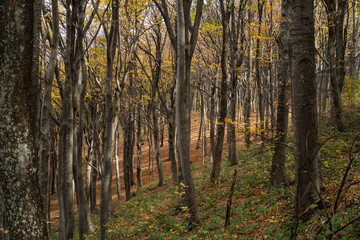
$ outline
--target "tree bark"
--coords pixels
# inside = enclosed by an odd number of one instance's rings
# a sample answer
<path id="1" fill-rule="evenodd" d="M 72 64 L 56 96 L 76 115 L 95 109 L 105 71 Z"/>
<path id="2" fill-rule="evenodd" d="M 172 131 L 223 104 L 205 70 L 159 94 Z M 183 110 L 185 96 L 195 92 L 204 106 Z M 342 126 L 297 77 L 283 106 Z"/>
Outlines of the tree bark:
<path id="1" fill-rule="evenodd" d="M 13 1 L 3 1 L 0 10 L 0 83 L 1 87 L 0 96 L 0 182 L 5 201 L 6 217 L 8 223 L 10 239 L 48 239 L 45 216 L 38 182 L 36 164 L 37 156 L 34 135 L 31 125 L 31 117 L 33 113 L 33 109 L 31 106 L 31 94 L 29 91 L 32 85 L 32 61 L 34 52 L 33 47 L 34 41 L 34 3 L 31 1 L 25 1 L 21 0 L 14 3 Z"/>
<path id="2" fill-rule="evenodd" d="M 171 103 L 170 109 L 171 109 L 168 115 L 168 133 L 169 137 L 168 141 L 169 145 L 169 159 L 171 163 L 172 177 L 175 186 L 179 182 L 178 175 L 178 171 L 176 155 L 176 138 L 175 115 L 174 109 L 175 107 L 175 100 L 174 87 L 172 87 L 171 92 Z M 176 78 L 174 78 L 175 84 L 176 86 Z"/>
<path id="3" fill-rule="evenodd" d="M 289 16 L 290 11 L 289 0 L 282 0 L 281 13 L 280 33 L 278 39 L 278 52 L 279 56 L 278 75 L 278 103 L 276 123 L 275 146 L 271 169 L 271 177 L 270 182 L 272 186 L 279 186 L 287 183 L 287 179 L 285 166 L 286 154 L 286 145 L 288 125 L 289 105 L 289 98 L 288 94 L 289 88 L 290 71 L 289 52 L 289 39 L 290 35 Z"/>
<path id="4" fill-rule="evenodd" d="M 138 104 L 137 111 L 137 138 L 136 136 L 137 140 L 137 181 L 138 187 L 142 187 L 143 186 L 142 179 L 141 160 L 141 147 L 143 139 L 142 140 L 141 129 L 142 131 L 141 123 L 142 119 L 141 116 L 141 112 L 142 106 L 139 102 Z M 142 92 L 141 89 L 139 94 L 140 96 L 141 99 Z"/>
<path id="5" fill-rule="evenodd" d="M 318 136 L 316 110 L 315 58 L 314 19 L 313 13 L 314 7 L 314 0 L 305 0 L 301 1 L 291 0 L 291 19 L 292 25 L 290 33 L 291 59 L 291 70 L 293 95 L 292 99 L 293 107 L 293 117 L 295 148 L 294 152 L 295 156 L 295 174 L 296 196 L 295 217 L 297 218 L 312 204 L 319 199 L 320 187 L 320 168 L 318 152 Z"/>
<path id="6" fill-rule="evenodd" d="M 102 161 L 103 165 L 101 181 L 101 191 L 100 214 L 100 236 L 102 240 L 108 239 L 108 228 L 107 224 L 110 218 L 111 206 L 112 199 L 111 196 L 111 187 L 113 163 L 112 159 L 113 155 L 114 127 L 114 109 L 112 96 L 113 94 L 113 67 L 119 27 L 119 0 L 115 0 L 111 2 L 112 12 L 110 32 L 106 34 L 107 44 L 107 55 L 105 87 L 105 104 L 104 121 L 105 125 L 103 137 L 103 152 Z M 105 30 L 105 25 L 102 26 Z"/>
<path id="7" fill-rule="evenodd" d="M 201 221 L 195 194 L 195 189 L 190 166 L 190 112 L 191 108 L 190 83 L 190 75 L 191 61 L 197 39 L 198 32 L 203 3 L 202 0 L 198 0 L 197 11 L 195 18 L 195 23 L 192 30 L 191 43 L 188 43 L 188 32 L 190 28 L 189 16 L 190 16 L 190 0 L 176 0 L 177 18 L 177 40 L 176 44 L 177 60 L 176 110 L 176 124 L 178 129 L 179 155 L 182 174 L 185 186 L 185 194 L 190 212 L 191 216 L 190 222 L 196 225 L 201 223 Z"/>
<path id="8" fill-rule="evenodd" d="M 263 0 L 259 0 L 257 1 L 258 5 L 258 14 L 259 22 L 258 33 L 258 37 L 256 41 L 255 63 L 256 79 L 256 86 L 258 97 L 258 112 L 260 123 L 259 131 L 260 131 L 261 140 L 261 144 L 262 150 L 264 147 L 264 134 L 265 130 L 264 126 L 264 110 L 265 106 L 263 100 L 264 102 L 264 95 L 262 83 L 260 61 L 260 40 L 262 32 L 262 22 L 263 8 L 265 1 Z"/>
<path id="9" fill-rule="evenodd" d="M 229 66 L 229 45 L 230 41 L 229 38 L 229 34 L 230 10 L 232 9 L 234 2 L 230 1 L 226 6 L 223 0 L 220 0 L 220 4 L 222 16 L 222 25 L 223 29 L 222 42 L 221 69 L 222 76 L 221 79 L 221 84 L 219 96 L 220 100 L 219 103 L 219 107 L 220 111 L 217 123 L 218 124 L 215 151 L 213 166 L 211 171 L 210 180 L 213 182 L 219 178 L 220 174 L 222 155 L 224 138 L 225 130 L 225 120 L 227 113 L 227 86 L 230 79 Z"/>
<path id="10" fill-rule="evenodd" d="M 94 231 L 94 229 L 90 215 L 88 202 L 87 200 L 82 171 L 83 136 L 84 122 L 85 101 L 85 97 L 88 79 L 87 73 L 87 69 L 85 61 L 85 54 L 83 44 L 83 39 L 85 32 L 83 32 L 83 28 L 85 16 L 86 5 L 86 1 L 81 1 L 78 7 L 79 16 L 77 33 L 78 31 L 77 48 L 77 52 L 78 58 L 80 58 L 81 80 L 78 109 L 77 113 L 79 117 L 76 135 L 77 145 L 74 147 L 77 148 L 76 154 L 74 157 L 74 174 L 78 205 L 78 213 L 79 231 L 80 239 L 84 239 L 87 234 Z M 76 125 L 76 117 L 74 120 Z M 77 105 L 77 102 L 73 103 Z M 76 112 L 74 112 L 75 117 Z"/>
<path id="11" fill-rule="evenodd" d="M 330 69 L 331 98 L 333 107 L 332 116 L 339 131 L 344 131 L 342 112 L 343 112 L 342 105 L 341 94 L 344 82 L 345 74 L 344 57 L 346 45 L 344 38 L 344 17 L 346 12 L 347 6 L 347 1 L 329 0 L 325 0 L 328 22 L 329 33 L 328 40 L 328 54 Z"/>
<path id="12" fill-rule="evenodd" d="M 48 67 L 45 73 L 44 83 L 43 98 L 43 103 L 41 111 L 40 136 L 40 144 L 39 155 L 40 159 L 39 168 L 39 181 L 40 189 L 42 197 L 43 205 L 46 213 L 47 213 L 48 191 L 50 181 L 48 181 L 49 172 L 48 169 L 50 157 L 50 127 L 51 119 L 50 115 L 52 110 L 52 89 L 53 79 L 57 62 L 58 47 L 59 39 L 59 19 L 58 4 L 56 0 L 52 0 L 53 31 L 53 35 L 51 45 L 51 50 Z M 50 219 L 47 220 L 50 222 Z"/>
<path id="13" fill-rule="evenodd" d="M 66 35 L 65 62 L 65 81 L 63 95 L 63 101 L 61 115 L 59 138 L 59 152 L 58 193 L 60 218 L 59 219 L 59 239 L 72 239 L 74 234 L 75 217 L 73 187 L 73 175 L 74 125 L 73 108 L 74 86 L 75 76 L 73 66 L 75 55 L 75 28 L 73 24 L 76 22 L 77 12 L 77 8 L 73 6 L 71 8 L 71 1 L 67 0 L 66 20 L 68 24 L 66 26 Z"/>

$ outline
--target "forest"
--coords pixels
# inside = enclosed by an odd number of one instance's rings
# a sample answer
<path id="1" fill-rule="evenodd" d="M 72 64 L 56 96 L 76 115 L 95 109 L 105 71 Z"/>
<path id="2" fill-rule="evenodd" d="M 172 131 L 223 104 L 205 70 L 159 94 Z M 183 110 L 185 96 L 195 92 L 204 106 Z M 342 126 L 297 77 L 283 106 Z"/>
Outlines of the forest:
<path id="1" fill-rule="evenodd" d="M 77 239 L 360 239 L 360 234 L 360 16 L 360 0 L 59 0 L 0 0 L 0 240 Z"/>

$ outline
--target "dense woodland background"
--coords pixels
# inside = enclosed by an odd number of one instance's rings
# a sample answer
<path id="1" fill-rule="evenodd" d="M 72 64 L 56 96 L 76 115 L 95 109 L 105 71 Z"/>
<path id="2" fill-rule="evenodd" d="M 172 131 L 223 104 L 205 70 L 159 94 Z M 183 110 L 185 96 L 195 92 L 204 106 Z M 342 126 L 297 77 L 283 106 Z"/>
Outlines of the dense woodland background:
<path id="1" fill-rule="evenodd" d="M 360 110 L 359 53 L 360 2 L 356 0 L 209 0 L 139 0 L 113 1 L 95 0 L 33 0 L 1 0 L 0 8 L 0 239 L 256 239 L 355 239 L 360 237 L 360 168 L 359 157 Z"/>

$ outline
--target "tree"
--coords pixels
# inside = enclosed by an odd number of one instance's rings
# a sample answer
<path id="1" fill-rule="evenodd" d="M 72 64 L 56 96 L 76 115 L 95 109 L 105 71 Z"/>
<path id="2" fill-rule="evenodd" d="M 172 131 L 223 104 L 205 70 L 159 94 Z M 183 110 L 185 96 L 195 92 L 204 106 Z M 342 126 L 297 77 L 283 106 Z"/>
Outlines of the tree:
<path id="1" fill-rule="evenodd" d="M 264 0 L 258 0 L 257 2 L 258 14 L 258 19 L 259 23 L 258 30 L 258 35 L 256 40 L 255 61 L 254 65 L 256 73 L 256 88 L 258 96 L 258 109 L 260 121 L 260 133 L 262 144 L 261 143 L 262 150 L 264 147 L 264 140 L 265 142 L 264 135 L 265 126 L 264 123 L 264 111 L 265 107 L 264 102 L 264 92 L 261 73 L 260 58 L 261 58 L 260 53 L 260 43 L 262 31 L 263 10 L 265 2 Z"/>
<path id="2" fill-rule="evenodd" d="M 215 150 L 214 160 L 210 178 L 212 182 L 216 181 L 220 177 L 221 162 L 223 146 L 224 137 L 225 129 L 225 120 L 227 113 L 227 86 L 230 79 L 229 66 L 229 54 L 230 49 L 229 26 L 231 13 L 234 7 L 234 1 L 232 0 L 225 4 L 223 0 L 220 0 L 220 4 L 222 20 L 222 28 L 223 26 L 222 35 L 222 42 L 221 65 L 221 82 L 219 99 L 220 97 L 219 105 L 219 109 L 218 123 L 216 143 Z"/>
<path id="3" fill-rule="evenodd" d="M 191 61 L 194 51 L 199 29 L 202 9 L 203 4 L 203 0 L 198 0 L 197 4 L 195 20 L 193 27 L 191 27 L 190 16 L 191 0 L 176 0 L 177 22 L 177 40 L 176 44 L 177 60 L 177 71 L 176 100 L 176 123 L 178 130 L 179 154 L 183 180 L 185 185 L 185 192 L 191 215 L 191 222 L 195 224 L 200 224 L 201 221 L 195 194 L 195 189 L 190 167 L 190 112 L 191 108 L 190 95 L 190 75 Z M 191 31 L 191 39 L 189 40 L 188 32 Z"/>
<path id="4" fill-rule="evenodd" d="M 51 39 L 51 51 L 48 66 L 45 72 L 44 85 L 43 97 L 43 101 L 41 112 L 41 121 L 40 125 L 41 127 L 40 134 L 39 165 L 39 179 L 40 189 L 42 196 L 43 204 L 46 214 L 47 212 L 47 207 L 48 185 L 48 171 L 50 155 L 50 130 L 51 120 L 50 116 L 52 107 L 51 100 L 52 102 L 52 90 L 53 80 L 55 72 L 57 61 L 58 48 L 59 38 L 59 20 L 58 3 L 56 0 L 52 0 L 52 13 L 53 19 L 52 23 L 53 35 Z"/>
<path id="5" fill-rule="evenodd" d="M 114 123 L 114 106 L 112 98 L 113 92 L 113 67 L 116 49 L 116 45 L 118 36 L 119 24 L 119 0 L 111 1 L 112 13 L 110 31 L 108 31 L 105 25 L 102 25 L 104 30 L 107 41 L 107 47 L 106 51 L 107 61 L 106 65 L 105 102 L 105 110 L 104 114 L 105 120 L 105 127 L 103 137 L 103 164 L 101 184 L 101 196 L 100 217 L 101 239 L 103 240 L 108 238 L 108 228 L 107 224 L 111 215 L 111 202 L 112 198 L 111 191 L 111 187 L 113 163 L 113 142 L 116 128 L 118 123 Z"/>
<path id="6" fill-rule="evenodd" d="M 179 155 L 181 170 L 182 181 L 185 186 L 185 195 L 191 215 L 191 222 L 195 224 L 200 224 L 201 221 L 195 194 L 195 189 L 191 173 L 190 162 L 190 117 L 191 103 L 190 86 L 191 62 L 194 52 L 197 40 L 204 1 L 200 0 L 197 1 L 194 23 L 191 22 L 191 10 L 192 0 L 176 0 L 176 11 L 177 35 L 174 30 L 169 13 L 167 4 L 165 0 L 161 0 L 161 4 L 155 0 L 154 2 L 163 16 L 171 43 L 177 54 L 176 65 L 176 98 L 175 107 L 176 111 L 175 118 L 176 126 L 178 130 Z"/>
<path id="7" fill-rule="evenodd" d="M 318 137 L 316 107 L 315 60 L 314 18 L 313 14 L 314 6 L 314 0 L 309 0 L 299 1 L 295 0 L 291 0 L 291 20 L 292 24 L 290 32 L 291 59 L 292 92 L 293 114 L 294 137 L 295 143 L 295 174 L 296 196 L 296 202 L 295 213 L 297 218 L 310 206 L 319 199 L 320 187 L 320 170 L 318 151 Z"/>
<path id="8" fill-rule="evenodd" d="M 329 35 L 328 38 L 328 54 L 330 69 L 330 75 L 331 93 L 332 105 L 333 109 L 332 114 L 335 121 L 337 127 L 339 131 L 343 131 L 342 107 L 341 94 L 343 88 L 345 76 L 345 63 L 344 58 L 346 46 L 346 28 L 344 31 L 344 26 L 345 16 L 348 4 L 348 1 L 338 0 L 325 0 L 324 2 L 326 7 L 328 22 Z"/>
<path id="9" fill-rule="evenodd" d="M 1 86 L 0 97 L 0 182 L 4 196 L 10 239 L 48 239 L 44 211 L 39 188 L 36 168 L 37 154 L 35 147 L 34 131 L 32 129 L 30 120 L 33 113 L 30 105 L 31 101 L 31 95 L 29 91 L 31 84 L 34 35 L 34 12 L 35 10 L 33 1 L 21 1 L 2 1 L 0 9 L 0 82 Z"/>
<path id="10" fill-rule="evenodd" d="M 229 33 L 230 43 L 230 70 L 230 88 L 231 94 L 229 108 L 229 116 L 231 121 L 228 124 L 228 136 L 230 141 L 229 144 L 229 155 L 228 159 L 231 165 L 237 164 L 236 153 L 236 136 L 235 132 L 236 128 L 236 103 L 238 92 L 237 84 L 238 80 L 239 70 L 243 62 L 244 54 L 245 29 L 244 16 L 244 9 L 248 1 L 242 0 L 239 4 L 237 14 L 235 14 L 236 7 L 234 6 L 230 9 L 231 13 L 231 28 Z M 240 47 L 239 44 L 239 37 L 240 39 Z"/>
<path id="11" fill-rule="evenodd" d="M 287 182 L 285 167 L 286 153 L 286 144 L 288 124 L 289 106 L 289 98 L 288 94 L 289 88 L 290 69 L 289 54 L 289 33 L 290 28 L 289 15 L 289 0 L 282 0 L 281 10 L 280 31 L 277 39 L 279 56 L 278 75 L 278 103 L 276 123 L 275 146 L 271 170 L 271 176 L 270 183 L 274 186 L 278 186 Z"/>

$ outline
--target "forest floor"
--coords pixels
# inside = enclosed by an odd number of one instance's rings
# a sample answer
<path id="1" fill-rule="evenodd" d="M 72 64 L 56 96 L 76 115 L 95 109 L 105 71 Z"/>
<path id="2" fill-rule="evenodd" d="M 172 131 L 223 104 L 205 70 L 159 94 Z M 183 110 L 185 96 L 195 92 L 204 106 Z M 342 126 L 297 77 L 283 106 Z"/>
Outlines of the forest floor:
<path id="1" fill-rule="evenodd" d="M 210 179 L 210 173 L 212 165 L 208 160 L 208 156 L 202 158 L 202 147 L 196 149 L 200 119 L 199 113 L 192 113 L 191 138 L 191 160 L 193 176 L 195 183 L 202 224 L 194 228 L 189 225 L 187 209 L 179 210 L 177 205 L 179 194 L 171 179 L 171 168 L 168 159 L 167 136 L 164 140 L 164 145 L 161 149 L 161 156 L 166 182 L 165 186 L 159 187 L 155 163 L 153 175 L 149 173 L 149 153 L 148 144 L 145 136 L 142 148 L 142 167 L 143 187 L 139 189 L 136 185 L 132 187 L 132 199 L 128 201 L 123 200 L 125 195 L 122 190 L 122 199 L 117 200 L 115 171 L 113 181 L 113 202 L 114 216 L 109 225 L 111 239 L 289 239 L 296 226 L 296 235 L 301 239 L 310 239 L 316 236 L 320 239 L 333 235 L 335 239 L 358 239 L 360 235 L 360 223 L 357 218 L 360 214 L 360 162 L 358 157 L 360 146 L 360 142 L 354 140 L 360 131 L 360 111 L 353 110 L 348 112 L 345 118 L 347 130 L 341 133 L 335 131 L 333 127 L 322 124 L 319 129 L 320 138 L 323 143 L 320 150 L 323 167 L 323 188 L 322 199 L 325 207 L 320 209 L 315 205 L 311 207 L 307 213 L 307 221 L 295 222 L 293 216 L 295 190 L 293 185 L 281 188 L 271 189 L 269 183 L 270 170 L 273 151 L 273 145 L 268 142 L 262 150 L 259 143 L 254 141 L 251 148 L 246 149 L 244 145 L 242 125 L 238 125 L 237 153 L 238 165 L 231 168 L 227 161 L 227 145 L 224 143 L 224 154 L 221 175 L 217 184 L 211 184 Z M 234 168 L 238 170 L 231 212 L 230 224 L 225 231 L 224 226 L 226 206 Z M 334 204 L 351 155 L 356 157 L 347 176 L 337 212 L 331 217 Z M 58 215 L 56 196 L 53 196 L 51 212 L 53 227 L 53 240 L 57 235 L 56 231 Z M 286 165 L 289 179 L 294 181 L 294 161 L 291 149 L 289 151 Z M 99 221 L 98 214 L 91 214 L 97 228 L 96 232 L 86 238 L 90 239 L 99 239 Z M 293 136 L 289 133 L 289 146 L 293 146 Z M 122 170 L 122 147 L 120 147 L 120 165 Z M 211 144 L 207 141 L 209 150 Z M 136 170 L 134 171 L 136 181 Z"/>

